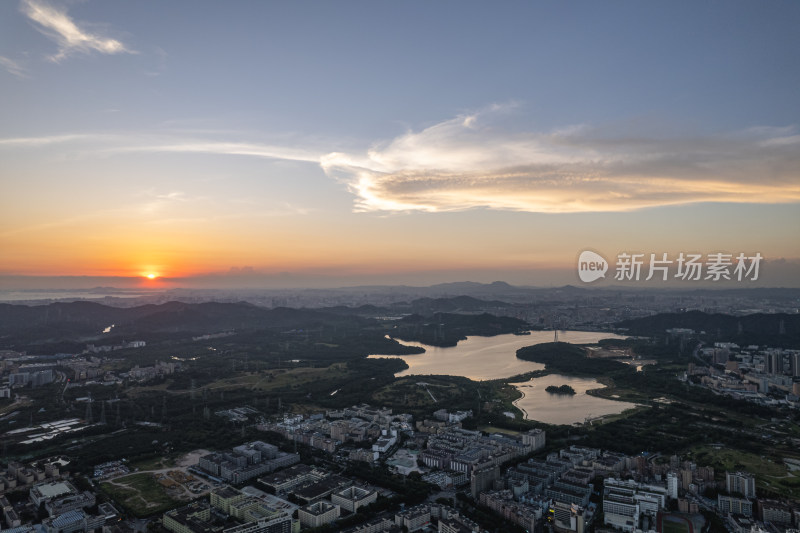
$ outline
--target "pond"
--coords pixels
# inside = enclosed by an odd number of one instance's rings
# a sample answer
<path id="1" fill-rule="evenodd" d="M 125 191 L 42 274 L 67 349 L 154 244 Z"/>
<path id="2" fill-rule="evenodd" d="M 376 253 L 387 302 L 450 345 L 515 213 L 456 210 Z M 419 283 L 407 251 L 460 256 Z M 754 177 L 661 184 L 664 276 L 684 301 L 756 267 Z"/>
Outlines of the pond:
<path id="1" fill-rule="evenodd" d="M 608 415 L 619 414 L 638 405 L 627 402 L 615 401 L 588 395 L 586 391 L 605 387 L 594 378 L 582 378 L 557 374 L 552 374 L 536 378 L 523 383 L 511 383 L 524 395 L 514 402 L 515 406 L 523 411 L 526 419 L 538 421 L 550 424 L 570 425 L 600 418 Z M 572 395 L 552 394 L 546 391 L 546 386 L 555 386 L 568 385 L 574 389 L 576 394 Z"/>

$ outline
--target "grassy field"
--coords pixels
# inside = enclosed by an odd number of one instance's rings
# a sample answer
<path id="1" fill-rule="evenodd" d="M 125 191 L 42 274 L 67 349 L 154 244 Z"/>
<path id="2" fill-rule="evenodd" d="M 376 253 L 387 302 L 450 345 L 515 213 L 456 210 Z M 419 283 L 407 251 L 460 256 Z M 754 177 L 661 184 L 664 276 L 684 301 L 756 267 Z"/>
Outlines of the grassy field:
<path id="1" fill-rule="evenodd" d="M 762 489 L 777 492 L 783 495 L 796 497 L 800 496 L 800 477 L 793 475 L 783 462 L 778 463 L 767 457 L 730 449 L 716 449 L 705 445 L 692 450 L 694 460 L 699 464 L 706 464 L 712 466 L 718 472 L 743 470 L 754 473 L 756 477 L 757 490 Z"/>
<path id="2" fill-rule="evenodd" d="M 412 376 L 399 379 L 393 383 L 377 391 L 372 397 L 374 403 L 380 405 L 394 405 L 399 404 L 410 408 L 447 407 L 452 410 L 457 405 L 474 397 L 474 388 L 469 382 L 434 376 Z"/>
<path id="3" fill-rule="evenodd" d="M 133 469 L 137 469 L 142 471 L 149 470 L 156 470 L 173 467 L 176 461 L 171 457 L 165 456 L 163 457 L 159 457 L 132 463 L 130 466 Z"/>
<path id="4" fill-rule="evenodd" d="M 690 533 L 690 527 L 688 522 L 682 518 L 667 515 L 661 518 L 661 533 Z"/>
<path id="5" fill-rule="evenodd" d="M 599 424 L 605 424 L 624 419 L 629 417 L 641 411 L 645 411 L 649 408 L 646 405 L 641 407 L 637 407 L 625 410 L 621 413 L 608 415 L 602 417 L 601 419 L 592 421 L 592 425 Z"/>
<path id="6" fill-rule="evenodd" d="M 652 400 L 652 396 L 638 391 L 616 387 L 612 380 L 604 377 L 596 378 L 602 384 L 606 387 L 589 390 L 587 394 L 594 396 L 611 400 L 623 401 L 633 403 L 648 403 Z"/>
<path id="7" fill-rule="evenodd" d="M 349 375 L 345 363 L 336 363 L 328 367 L 314 368 L 305 367 L 285 369 L 275 369 L 261 372 L 239 373 L 233 376 L 216 380 L 202 387 L 211 392 L 219 392 L 229 390 L 235 390 L 268 391 L 277 389 L 301 387 L 305 384 L 323 379 L 327 380 L 342 379 Z M 128 393 L 131 397 L 153 392 L 163 392 L 174 395 L 184 395 L 189 394 L 189 390 L 168 390 L 169 382 L 156 385 L 132 388 Z"/>
<path id="8" fill-rule="evenodd" d="M 487 434 L 498 433 L 513 436 L 518 436 L 522 433 L 520 432 L 508 429 L 500 428 L 488 425 L 480 426 L 477 429 Z"/>
<path id="9" fill-rule="evenodd" d="M 662 533 L 689 533 L 689 529 L 687 523 L 682 523 L 670 521 L 664 521 L 662 525 Z"/>
<path id="10" fill-rule="evenodd" d="M 100 485 L 101 490 L 127 510 L 138 517 L 142 517 L 162 512 L 180 505 L 181 502 L 174 500 L 167 495 L 164 489 L 155 479 L 151 473 L 136 473 L 113 481 L 103 482 Z"/>
<path id="11" fill-rule="evenodd" d="M 257 391 L 267 391 L 277 389 L 299 387 L 306 383 L 312 382 L 322 379 L 340 379 L 347 376 L 348 372 L 344 364 L 338 363 L 328 367 L 316 368 L 300 367 L 302 368 L 271 370 L 267 372 L 257 373 L 226 378 L 213 382 L 206 387 L 211 390 L 246 388 Z"/>
<path id="12" fill-rule="evenodd" d="M 694 448 L 693 453 L 694 460 L 698 463 L 707 464 L 714 467 L 716 471 L 730 471 L 745 470 L 767 476 L 774 477 L 778 477 L 785 476 L 788 470 L 783 464 L 777 464 L 764 457 L 740 451 L 723 448 L 717 449 L 706 446 Z"/>

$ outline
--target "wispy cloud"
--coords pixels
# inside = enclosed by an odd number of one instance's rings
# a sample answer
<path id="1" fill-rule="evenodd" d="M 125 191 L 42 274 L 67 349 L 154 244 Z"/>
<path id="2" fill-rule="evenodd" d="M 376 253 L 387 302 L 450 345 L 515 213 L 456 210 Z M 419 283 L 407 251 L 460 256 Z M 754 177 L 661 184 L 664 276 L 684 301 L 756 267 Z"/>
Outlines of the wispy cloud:
<path id="1" fill-rule="evenodd" d="M 200 200 L 203 198 L 190 198 L 184 191 L 172 191 L 165 193 L 157 192 L 151 189 L 142 193 L 146 200 L 139 207 L 140 211 L 145 214 L 152 214 L 161 211 L 178 204 Z"/>
<path id="2" fill-rule="evenodd" d="M 133 133 L 129 134 L 101 133 L 67 133 L 56 135 L 48 135 L 37 137 L 20 137 L 0 138 L 0 147 L 27 148 L 41 148 L 53 145 L 69 144 L 75 153 L 84 153 L 94 155 L 113 155 L 133 153 L 175 153 L 248 156 L 252 157 L 316 163 L 320 162 L 325 150 L 276 144 L 219 140 L 188 136 L 181 134 L 168 134 L 158 135 Z M 216 136 L 232 135 L 232 132 L 223 132 Z M 214 135 L 213 131 L 202 132 L 209 136 Z"/>
<path id="3" fill-rule="evenodd" d="M 29 77 L 26 69 L 17 62 L 9 58 L 0 55 L 0 66 L 8 72 L 13 75 L 20 78 L 25 78 Z"/>
<path id="4" fill-rule="evenodd" d="M 37 29 L 57 43 L 59 47 L 58 53 L 50 57 L 53 61 L 58 61 L 75 52 L 88 54 L 94 52 L 105 54 L 136 53 L 118 40 L 100 35 L 81 27 L 67 15 L 66 10 L 60 9 L 41 0 L 21 0 L 20 11 L 37 24 Z"/>
<path id="5" fill-rule="evenodd" d="M 776 203 L 800 201 L 800 139 L 795 128 L 758 128 L 715 137 L 675 138 L 617 136 L 582 124 L 544 133 L 506 131 L 495 108 L 460 116 L 417 131 L 409 131 L 388 142 L 375 145 L 364 154 L 330 153 L 320 161 L 327 173 L 343 181 L 356 196 L 357 211 L 449 211 L 479 208 L 540 212 L 628 211 L 649 207 L 704 202 L 739 202 Z"/>
<path id="6" fill-rule="evenodd" d="M 61 144 L 69 144 L 72 153 L 89 157 L 142 153 L 230 155 L 314 163 L 343 184 L 355 195 L 355 210 L 386 212 L 429 211 L 453 211 L 479 208 L 550 213 L 620 211 L 704 202 L 763 203 L 800 202 L 800 134 L 795 126 L 751 128 L 719 135 L 666 137 L 653 133 L 614 131 L 585 124 L 570 125 L 545 132 L 518 131 L 505 120 L 515 112 L 515 107 L 494 106 L 482 111 L 461 115 L 415 132 L 410 130 L 386 142 L 378 143 L 363 151 L 329 151 L 337 143 L 298 139 L 274 144 L 229 139 L 244 137 L 233 132 L 178 132 L 159 134 L 76 134 L 0 139 L 0 147 L 62 150 Z M 181 201 L 177 197 L 150 199 L 160 205 L 166 201 Z"/>
<path id="7" fill-rule="evenodd" d="M 251 156 L 261 158 L 311 162 L 320 162 L 321 152 L 309 149 L 257 143 L 217 141 L 210 141 L 191 139 L 175 139 L 163 138 L 157 142 L 142 142 L 126 146 L 110 147 L 107 152 L 149 152 L 153 153 L 160 152 Z"/>
<path id="8" fill-rule="evenodd" d="M 64 134 L 62 135 L 56 135 L 36 137 L 21 137 L 0 139 L 0 146 L 19 147 L 40 147 L 49 145 L 89 140 L 101 140 L 103 136 L 87 134 Z"/>

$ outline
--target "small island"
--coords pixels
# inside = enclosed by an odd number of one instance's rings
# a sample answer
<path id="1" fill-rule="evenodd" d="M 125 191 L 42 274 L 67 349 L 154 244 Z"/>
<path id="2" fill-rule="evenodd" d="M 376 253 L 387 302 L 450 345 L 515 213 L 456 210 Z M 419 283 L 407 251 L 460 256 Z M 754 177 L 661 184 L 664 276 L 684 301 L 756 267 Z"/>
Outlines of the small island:
<path id="1" fill-rule="evenodd" d="M 546 387 L 546 391 L 551 394 L 568 395 L 575 395 L 576 393 L 574 389 L 570 386 L 565 384 L 560 386 L 551 385 Z"/>

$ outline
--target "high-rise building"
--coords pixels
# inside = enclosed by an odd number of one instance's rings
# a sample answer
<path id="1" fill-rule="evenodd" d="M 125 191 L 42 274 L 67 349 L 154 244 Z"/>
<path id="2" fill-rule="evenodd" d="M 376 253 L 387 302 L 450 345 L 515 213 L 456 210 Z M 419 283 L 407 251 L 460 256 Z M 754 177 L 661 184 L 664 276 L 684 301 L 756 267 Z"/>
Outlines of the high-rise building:
<path id="1" fill-rule="evenodd" d="M 492 487 L 495 480 L 499 479 L 500 475 L 500 469 L 496 466 L 486 466 L 488 467 L 479 468 L 472 471 L 470 481 L 471 495 L 472 493 L 473 498 L 479 498 L 480 493 Z"/>
<path id="2" fill-rule="evenodd" d="M 558 533 L 583 533 L 585 529 L 584 509 L 576 504 L 570 504 L 556 501 L 554 505 L 554 513 L 553 522 L 554 530 Z"/>
<path id="3" fill-rule="evenodd" d="M 766 369 L 767 373 L 772 374 L 783 374 L 783 355 L 778 352 L 770 352 L 765 356 L 766 360 Z"/>
<path id="4" fill-rule="evenodd" d="M 793 377 L 800 377 L 800 352 L 795 352 L 790 354 L 790 361 L 792 373 Z"/>
<path id="5" fill-rule="evenodd" d="M 618 489 L 606 492 L 603 501 L 604 523 L 620 529 L 627 533 L 631 533 L 638 528 L 640 511 L 639 506 L 633 496 L 633 490 Z"/>
<path id="6" fill-rule="evenodd" d="M 528 445 L 532 446 L 532 450 L 535 451 L 540 449 L 544 447 L 545 445 L 546 434 L 544 430 L 537 428 L 535 428 L 522 435 L 522 441 L 524 445 Z"/>
<path id="7" fill-rule="evenodd" d="M 709 482 L 714 480 L 714 471 L 713 467 L 707 466 L 701 466 L 696 469 L 696 474 L 701 480 Z"/>
<path id="8" fill-rule="evenodd" d="M 681 488 L 688 491 L 693 481 L 693 472 L 688 469 L 681 469 L 679 473 L 681 481 Z"/>
<path id="9" fill-rule="evenodd" d="M 669 497 L 674 500 L 678 498 L 679 480 L 677 474 L 673 472 L 669 472 L 667 475 L 667 488 Z"/>
<path id="10" fill-rule="evenodd" d="M 746 498 L 752 499 L 756 497 L 755 479 L 752 474 L 745 472 L 726 472 L 726 490 L 730 493 L 735 493 L 743 495 Z"/>

